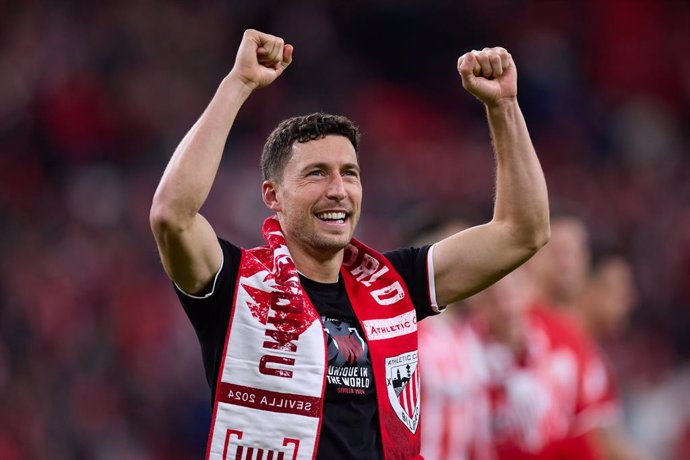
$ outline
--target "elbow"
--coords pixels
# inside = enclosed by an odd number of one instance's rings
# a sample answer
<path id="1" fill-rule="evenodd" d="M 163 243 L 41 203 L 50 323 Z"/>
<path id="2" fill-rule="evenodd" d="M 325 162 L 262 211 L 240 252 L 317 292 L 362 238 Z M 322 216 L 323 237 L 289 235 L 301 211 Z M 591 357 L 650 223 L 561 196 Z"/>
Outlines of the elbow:
<path id="1" fill-rule="evenodd" d="M 171 228 L 173 220 L 170 211 L 164 206 L 154 200 L 149 212 L 149 224 L 152 232 L 157 240 L 159 236 L 165 233 L 167 229 Z"/>
<path id="2" fill-rule="evenodd" d="M 550 238 L 550 226 L 548 220 L 539 224 L 530 225 L 529 227 L 513 227 L 509 230 L 509 234 L 512 235 L 513 246 L 526 258 L 530 258 L 549 242 Z"/>
<path id="3" fill-rule="evenodd" d="M 532 237 L 527 245 L 530 253 L 533 255 L 535 254 L 543 247 L 549 242 L 551 235 L 550 225 L 548 220 L 546 220 L 545 223 L 535 228 L 532 233 Z"/>
<path id="4" fill-rule="evenodd" d="M 156 239 L 161 240 L 166 235 L 173 233 L 182 233 L 188 226 L 187 219 L 167 203 L 154 197 L 149 213 L 149 221 L 150 227 Z"/>
<path id="5" fill-rule="evenodd" d="M 535 234 L 535 244 L 536 248 L 535 252 L 545 246 L 550 240 L 551 236 L 551 232 L 549 220 L 547 219 L 541 227 Z"/>

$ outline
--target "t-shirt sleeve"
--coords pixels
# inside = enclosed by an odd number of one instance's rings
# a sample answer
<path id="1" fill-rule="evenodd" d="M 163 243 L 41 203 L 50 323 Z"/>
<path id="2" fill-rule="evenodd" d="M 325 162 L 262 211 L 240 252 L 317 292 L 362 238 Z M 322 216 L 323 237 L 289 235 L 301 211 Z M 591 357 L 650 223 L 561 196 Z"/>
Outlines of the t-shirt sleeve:
<path id="1" fill-rule="evenodd" d="M 194 328 L 200 343 L 208 383 L 212 387 L 216 384 L 217 364 L 224 349 L 224 338 L 228 323 L 230 311 L 229 304 L 233 301 L 236 279 L 241 257 L 241 249 L 229 242 L 219 238 L 223 258 L 221 266 L 217 274 L 204 291 L 198 294 L 193 295 L 186 293 L 173 283 L 175 291 L 188 317 Z"/>
<path id="2" fill-rule="evenodd" d="M 383 253 L 396 270 L 401 276 L 406 285 L 416 310 L 418 320 L 421 320 L 429 316 L 437 314 L 443 311 L 444 307 L 440 307 L 436 304 L 435 293 L 433 282 L 433 265 L 431 262 L 432 250 L 430 245 L 419 247 L 411 247 L 401 248 Z"/>

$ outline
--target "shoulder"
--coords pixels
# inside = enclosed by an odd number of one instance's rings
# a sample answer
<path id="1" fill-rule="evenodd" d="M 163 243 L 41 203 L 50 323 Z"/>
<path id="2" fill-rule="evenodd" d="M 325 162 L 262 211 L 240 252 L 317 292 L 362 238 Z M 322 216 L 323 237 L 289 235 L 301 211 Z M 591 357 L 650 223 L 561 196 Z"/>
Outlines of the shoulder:
<path id="1" fill-rule="evenodd" d="M 213 278 L 208 285 L 200 292 L 194 295 L 181 290 L 178 286 L 173 283 L 177 294 L 185 305 L 213 297 L 216 292 L 218 291 L 216 287 L 231 282 L 235 275 L 238 271 L 242 255 L 242 249 L 224 239 L 219 237 L 218 239 L 222 253 L 221 265 Z"/>
<path id="2" fill-rule="evenodd" d="M 400 275 L 404 281 L 416 307 L 418 320 L 421 320 L 428 316 L 440 313 L 444 308 L 437 305 L 434 281 L 433 264 L 430 264 L 429 257 L 431 253 L 431 246 L 426 245 L 419 247 L 405 247 L 383 253 L 392 266 Z"/>
<path id="3" fill-rule="evenodd" d="M 529 310 L 529 314 L 533 320 L 542 323 L 545 328 L 550 334 L 564 339 L 568 341 L 588 341 L 588 338 L 584 330 L 576 319 L 567 313 L 541 304 L 532 306 Z"/>
<path id="4" fill-rule="evenodd" d="M 239 260 L 241 256 L 242 250 L 241 248 L 235 245 L 229 241 L 225 239 L 219 237 L 218 240 L 224 255 L 227 255 L 235 259 Z"/>
<path id="5" fill-rule="evenodd" d="M 414 247 L 412 246 L 400 248 L 384 252 L 383 254 L 394 267 L 398 270 L 398 266 L 404 266 L 422 261 L 425 265 L 430 246 L 426 245 L 421 247 Z"/>
<path id="6" fill-rule="evenodd" d="M 428 281 L 429 269 L 429 262 L 428 257 L 431 246 L 413 247 L 411 246 L 384 252 L 383 255 L 397 272 L 403 277 L 407 284 L 424 284 Z"/>
<path id="7" fill-rule="evenodd" d="M 599 356 L 598 348 L 594 340 L 581 325 L 571 314 L 542 306 L 530 308 L 529 312 L 533 322 L 537 322 L 541 327 L 549 338 L 554 347 L 565 347 L 573 352 L 582 366 Z"/>

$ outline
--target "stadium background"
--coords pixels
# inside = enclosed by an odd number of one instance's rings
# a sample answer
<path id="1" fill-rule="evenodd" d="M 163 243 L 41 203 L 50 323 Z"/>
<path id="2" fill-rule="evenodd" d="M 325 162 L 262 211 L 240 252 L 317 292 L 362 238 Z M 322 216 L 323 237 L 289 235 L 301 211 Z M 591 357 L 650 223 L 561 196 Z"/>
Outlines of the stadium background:
<path id="1" fill-rule="evenodd" d="M 634 264 L 640 296 L 627 333 L 606 345 L 621 379 L 630 433 L 662 459 L 673 458 L 690 445 L 690 409 L 686 394 L 690 384 L 690 134 L 690 3 L 682 1 L 602 0 L 578 1 L 391 1 L 208 2 L 143 0 L 90 2 L 68 1 L 0 2 L 0 445 L 1 459 L 197 459 L 205 446 L 210 404 L 197 341 L 160 267 L 147 217 L 152 194 L 170 153 L 205 106 L 219 81 L 230 70 L 243 29 L 252 27 L 285 37 L 295 48 L 295 63 L 277 83 L 253 96 L 240 113 L 212 194 L 203 211 L 222 236 L 246 246 L 258 243 L 260 223 L 267 214 L 259 198 L 258 156 L 266 134 L 283 117 L 320 110 L 348 115 L 361 125 L 365 199 L 359 237 L 382 250 L 402 245 L 427 222 L 455 215 L 477 224 L 491 217 L 493 164 L 482 106 L 463 91 L 454 66 L 459 54 L 473 48 L 500 45 L 511 51 L 518 65 L 520 100 L 547 177 L 553 204 L 585 215 L 597 248 L 621 250 Z"/>

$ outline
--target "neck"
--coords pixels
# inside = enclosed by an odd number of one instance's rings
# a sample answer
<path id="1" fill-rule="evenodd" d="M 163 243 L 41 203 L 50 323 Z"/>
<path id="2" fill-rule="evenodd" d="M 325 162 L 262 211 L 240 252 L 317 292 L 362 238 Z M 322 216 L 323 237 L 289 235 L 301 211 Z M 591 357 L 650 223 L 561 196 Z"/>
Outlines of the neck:
<path id="1" fill-rule="evenodd" d="M 314 281 L 324 283 L 334 283 L 338 281 L 344 254 L 344 249 L 333 251 L 316 251 L 304 248 L 298 245 L 291 244 L 288 240 L 287 245 L 294 263 L 297 269 L 301 274 Z"/>

